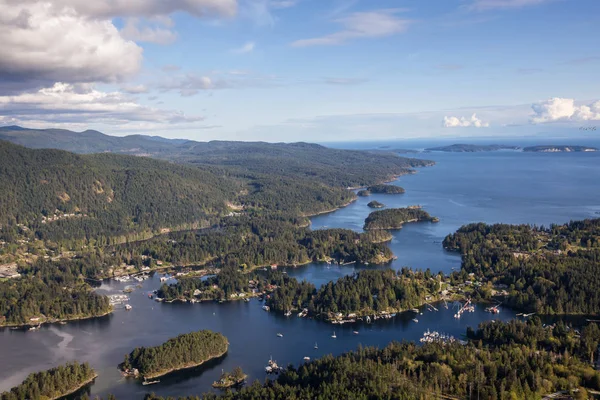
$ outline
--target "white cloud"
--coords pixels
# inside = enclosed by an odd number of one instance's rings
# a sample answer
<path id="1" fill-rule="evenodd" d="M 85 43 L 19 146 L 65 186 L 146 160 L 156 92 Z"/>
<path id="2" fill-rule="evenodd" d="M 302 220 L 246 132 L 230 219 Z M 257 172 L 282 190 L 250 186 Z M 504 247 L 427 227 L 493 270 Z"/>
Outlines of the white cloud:
<path id="1" fill-rule="evenodd" d="M 50 87 L 41 89 L 37 91 L 11 96 L 0 96 L 0 114 L 12 120 L 25 122 L 34 121 L 47 124 L 68 123 L 80 123 L 84 120 L 86 124 L 99 123 L 125 126 L 131 123 L 145 122 L 159 124 L 169 124 L 188 123 L 202 121 L 203 117 L 193 116 L 187 116 L 177 111 L 159 109 L 138 104 L 132 99 L 120 92 L 103 92 L 98 90 L 91 84 L 75 84 L 57 83 Z"/>
<path id="2" fill-rule="evenodd" d="M 469 5 L 469 9 L 477 11 L 485 11 L 497 9 L 511 9 L 520 8 L 524 7 L 529 6 L 539 5 L 554 0 L 475 0 Z"/>
<path id="3" fill-rule="evenodd" d="M 252 52 L 255 48 L 255 43 L 253 42 L 247 42 L 247 43 L 242 46 L 242 47 L 232 50 L 232 52 L 239 54 L 243 54 Z"/>
<path id="4" fill-rule="evenodd" d="M 345 17 L 334 20 L 343 26 L 343 30 L 321 37 L 298 40 L 292 43 L 292 46 L 299 47 L 303 47 L 319 45 L 337 45 L 342 44 L 352 39 L 382 37 L 394 35 L 405 31 L 411 23 L 411 20 L 398 18 L 395 14 L 404 10 L 394 9 L 385 9 L 366 12 L 357 12 Z"/>
<path id="5" fill-rule="evenodd" d="M 26 86 L 33 87 L 42 84 L 51 84 L 57 81 L 82 82 L 112 82 L 121 80 L 136 73 L 140 67 L 142 59 L 142 49 L 133 42 L 123 39 L 114 25 L 108 20 L 98 20 L 87 18 L 68 8 L 58 9 L 54 4 L 41 2 L 35 3 L 26 2 L 20 3 L 10 0 L 0 0 L 0 68 L 0 87 Z"/>
<path id="6" fill-rule="evenodd" d="M 15 93 L 51 85 L 56 82 L 80 83 L 85 82 L 115 82 L 122 81 L 138 72 L 142 63 L 143 50 L 134 41 L 168 44 L 175 40 L 176 35 L 171 29 L 173 24 L 169 15 L 179 11 L 197 17 L 231 17 L 237 12 L 237 0 L 0 0 L 0 83 L 0 91 Z M 117 17 L 125 18 L 126 24 L 120 33 L 111 20 Z"/>
<path id="7" fill-rule="evenodd" d="M 159 26 L 158 24 L 149 25 L 138 18 L 127 18 L 125 25 L 120 32 L 123 38 L 138 42 L 147 42 L 165 45 L 172 43 L 176 40 L 177 36 L 175 32 L 167 28 Z M 161 21 L 160 24 L 169 24 L 170 19 L 167 18 L 168 21 Z"/>
<path id="8" fill-rule="evenodd" d="M 564 98 L 552 98 L 545 101 L 532 104 L 532 109 L 534 113 L 530 120 L 533 124 L 561 121 L 585 121 L 600 120 L 600 100 L 588 105 L 577 106 L 574 99 Z"/>
<path id="9" fill-rule="evenodd" d="M 78 13 L 92 17 L 109 19 L 115 17 L 146 17 L 163 16 L 171 14 L 178 11 L 188 13 L 197 17 L 201 17 L 214 15 L 221 16 L 234 16 L 237 10 L 237 0 L 92 0 L 54 0 L 53 3 L 59 6 L 64 6 L 69 7 L 77 11 Z M 21 2 L 33 3 L 39 0 L 18 0 Z"/>
<path id="10" fill-rule="evenodd" d="M 453 116 L 444 116 L 444 120 L 443 123 L 444 127 L 448 128 L 463 127 L 477 127 L 475 128 L 489 127 L 489 123 L 481 120 L 477 117 L 475 113 L 469 118 L 461 117 L 460 118 Z"/>

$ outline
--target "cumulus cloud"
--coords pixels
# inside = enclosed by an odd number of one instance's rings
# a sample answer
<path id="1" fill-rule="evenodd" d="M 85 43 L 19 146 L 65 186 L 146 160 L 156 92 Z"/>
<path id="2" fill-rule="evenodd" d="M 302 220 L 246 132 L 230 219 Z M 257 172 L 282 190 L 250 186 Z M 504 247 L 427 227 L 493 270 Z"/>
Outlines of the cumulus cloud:
<path id="1" fill-rule="evenodd" d="M 321 45 L 339 45 L 353 39 L 364 38 L 372 38 L 389 36 L 406 31 L 412 20 L 399 18 L 396 14 L 404 10 L 396 9 L 385 9 L 366 12 L 357 12 L 345 17 L 334 20 L 343 26 L 343 30 L 321 37 L 298 40 L 291 44 L 295 47 L 303 47 Z"/>
<path id="2" fill-rule="evenodd" d="M 135 42 L 171 43 L 177 36 L 171 29 L 172 22 L 168 16 L 176 12 L 183 12 L 198 17 L 228 17 L 234 15 L 237 9 L 237 0 L 20 0 L 0 0 L 0 91 L 13 93 L 49 86 L 56 82 L 80 83 L 85 82 L 116 82 L 124 80 L 138 72 L 142 63 L 143 50 Z M 125 17 L 125 25 L 120 33 L 113 23 L 112 18 Z"/>
<path id="3" fill-rule="evenodd" d="M 587 121 L 600 120 L 600 100 L 588 105 L 577 106 L 574 99 L 564 98 L 552 98 L 541 102 L 532 104 L 533 115 L 530 121 L 535 124 L 542 123 L 562 121 Z"/>
<path id="4" fill-rule="evenodd" d="M 54 4 L 41 2 L 31 3 L 26 1 L 18 3 L 12 0 L 0 0 L 0 56 L 0 89 L 12 88 L 17 89 L 53 83 L 57 81 L 82 82 L 112 82 L 121 80 L 139 71 L 142 59 L 142 49 L 133 42 L 124 39 L 110 21 L 90 19 L 69 8 L 58 9 Z"/>
<path id="5" fill-rule="evenodd" d="M 521 7 L 539 5 L 553 0 L 473 0 L 469 7 L 471 10 L 480 11 L 485 11 L 497 9 L 508 9 L 523 8 Z"/>
<path id="6" fill-rule="evenodd" d="M 474 127 L 476 128 L 489 127 L 489 123 L 481 120 L 477 117 L 475 113 L 469 118 L 461 117 L 460 118 L 453 116 L 445 116 L 443 123 L 444 127 L 448 128 L 463 127 Z"/>
<path id="7" fill-rule="evenodd" d="M 255 48 L 255 43 L 253 42 L 246 42 L 242 47 L 238 48 L 232 50 L 233 53 L 242 54 L 248 53 L 252 52 Z"/>
<path id="8" fill-rule="evenodd" d="M 138 104 L 132 99 L 120 92 L 105 92 L 97 90 L 92 84 L 78 84 L 56 83 L 52 87 L 44 88 L 34 92 L 0 96 L 0 113 L 4 118 L 17 122 L 37 121 L 45 124 L 76 123 L 83 121 L 87 124 L 100 123 L 114 125 L 126 125 L 137 122 L 148 122 L 162 124 L 188 123 L 202 121 L 204 117 L 194 116 L 187 116 L 181 112 L 169 110 L 163 110 Z"/>
<path id="9" fill-rule="evenodd" d="M 164 45 L 172 43 L 177 39 L 177 34 L 170 29 L 163 26 L 166 23 L 170 24 L 170 19 L 162 20 L 158 23 L 152 24 L 142 21 L 138 18 L 127 18 L 125 25 L 120 32 L 123 38 L 138 42 L 147 42 Z"/>

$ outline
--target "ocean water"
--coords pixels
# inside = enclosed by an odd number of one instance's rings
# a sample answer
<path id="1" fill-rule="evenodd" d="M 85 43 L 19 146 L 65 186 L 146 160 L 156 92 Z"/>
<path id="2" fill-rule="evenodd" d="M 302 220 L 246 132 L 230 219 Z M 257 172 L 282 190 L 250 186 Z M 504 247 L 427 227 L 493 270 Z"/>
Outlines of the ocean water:
<path id="1" fill-rule="evenodd" d="M 403 176 L 392 183 L 406 188 L 406 193 L 401 195 L 385 195 L 377 194 L 359 198 L 356 202 L 341 210 L 312 218 L 312 229 L 332 228 L 337 227 L 361 231 L 365 219 L 373 210 L 366 206 L 369 201 L 376 200 L 391 208 L 420 205 L 432 215 L 440 219 L 440 223 L 423 223 L 407 224 L 400 230 L 394 232 L 390 247 L 398 258 L 391 266 L 396 269 L 403 266 L 447 272 L 460 267 L 460 258 L 455 254 L 444 251 L 441 244 L 445 236 L 456 231 L 462 225 L 475 222 L 548 225 L 565 223 L 575 219 L 600 218 L 600 152 L 588 153 L 526 153 L 518 151 L 499 151 L 471 153 L 451 153 L 435 152 L 406 155 L 436 161 L 435 166 L 416 169 L 418 174 Z M 371 149 L 385 146 L 389 148 L 423 148 L 441 144 L 434 142 L 336 144 L 341 147 Z M 583 145 L 600 147 L 600 141 L 596 143 L 587 140 Z M 515 145 L 527 145 L 521 142 Z"/>

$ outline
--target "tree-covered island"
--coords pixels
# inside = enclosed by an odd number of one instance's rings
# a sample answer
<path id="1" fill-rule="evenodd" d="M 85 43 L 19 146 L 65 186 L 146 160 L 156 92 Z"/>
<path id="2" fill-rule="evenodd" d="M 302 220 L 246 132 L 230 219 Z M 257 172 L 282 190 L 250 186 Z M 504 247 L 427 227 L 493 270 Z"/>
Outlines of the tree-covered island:
<path id="1" fill-rule="evenodd" d="M 93 382 L 97 375 L 95 371 L 86 363 L 71 362 L 42 372 L 32 373 L 19 385 L 6 392 L 0 394 L 0 400 L 32 400 L 36 399 L 55 400 L 76 392 L 87 385 Z"/>
<path id="2" fill-rule="evenodd" d="M 221 334 L 206 330 L 202 330 L 177 336 L 158 346 L 152 347 L 140 347 L 125 355 L 124 362 L 119 365 L 120 370 L 127 376 L 143 379 L 153 379 L 180 370 L 197 367 L 212 359 L 221 357 L 227 352 L 229 344 L 227 338 Z"/>
<path id="3" fill-rule="evenodd" d="M 401 187 L 395 185 L 385 184 L 378 184 L 376 185 L 372 185 L 367 188 L 368 191 L 373 194 L 401 194 L 405 193 L 405 189 Z"/>
<path id="4" fill-rule="evenodd" d="M 585 146 L 561 145 L 539 145 L 537 146 L 530 146 L 523 149 L 524 152 L 542 152 L 546 153 L 567 152 L 595 152 L 599 150 L 594 147 Z"/>
<path id="5" fill-rule="evenodd" d="M 367 204 L 368 207 L 373 208 L 384 208 L 385 206 L 386 205 L 382 203 L 375 200 L 373 200 Z"/>
<path id="6" fill-rule="evenodd" d="M 439 222 L 438 218 L 432 216 L 428 213 L 417 206 L 412 207 L 388 209 L 371 212 L 365 221 L 364 230 L 387 230 L 400 229 L 405 223 L 429 221 L 430 222 Z"/>

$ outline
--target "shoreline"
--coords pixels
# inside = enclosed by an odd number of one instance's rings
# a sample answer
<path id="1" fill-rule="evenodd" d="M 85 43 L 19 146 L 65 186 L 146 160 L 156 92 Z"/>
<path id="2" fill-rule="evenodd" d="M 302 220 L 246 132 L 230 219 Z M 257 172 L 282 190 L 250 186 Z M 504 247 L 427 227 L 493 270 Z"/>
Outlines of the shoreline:
<path id="1" fill-rule="evenodd" d="M 39 328 L 43 325 L 52 324 L 61 324 L 70 322 L 86 320 L 90 319 L 106 317 L 114 312 L 114 307 L 113 309 L 112 305 L 110 310 L 100 315 L 73 318 L 69 318 L 53 320 L 46 320 L 42 322 L 35 324 L 30 323 L 22 324 L 6 324 L 0 325 L 0 330 L 4 328 L 24 328 L 36 326 Z"/>
<path id="2" fill-rule="evenodd" d="M 153 379 L 163 377 L 172 373 L 195 368 L 199 367 L 208 362 L 212 360 L 220 358 L 227 354 L 229 346 L 229 342 L 227 342 L 227 349 L 222 353 L 218 355 L 209 358 L 200 362 L 191 364 L 187 364 L 181 367 L 173 368 L 166 370 L 147 375 L 140 375 L 136 378 L 142 380 L 149 379 Z"/>
<path id="3" fill-rule="evenodd" d="M 66 392 L 65 392 L 58 396 L 49 398 L 49 400 L 57 400 L 63 398 L 72 394 L 75 393 L 91 383 L 98 377 L 98 373 L 94 373 L 94 376 L 84 382 L 83 382 L 77 387 L 73 389 L 70 389 Z"/>
<path id="4" fill-rule="evenodd" d="M 323 211 L 310 214 L 304 214 L 299 217 L 305 218 L 309 218 L 321 215 L 332 213 L 348 206 L 357 201 L 358 197 L 355 196 L 352 200 L 345 204 L 339 206 L 335 208 Z M 313 221 L 309 221 L 309 225 L 307 227 L 311 225 Z M 350 189 L 348 190 L 352 190 L 354 189 Z"/>

